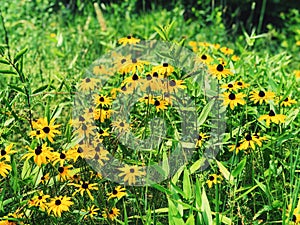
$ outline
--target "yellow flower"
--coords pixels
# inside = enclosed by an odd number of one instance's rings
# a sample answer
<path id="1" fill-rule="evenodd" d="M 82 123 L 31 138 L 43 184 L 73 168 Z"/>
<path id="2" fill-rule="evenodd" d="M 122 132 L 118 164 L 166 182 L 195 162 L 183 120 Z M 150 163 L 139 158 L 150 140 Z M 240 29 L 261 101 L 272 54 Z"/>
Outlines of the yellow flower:
<path id="1" fill-rule="evenodd" d="M 124 176 L 124 182 L 128 182 L 129 185 L 135 184 L 136 182 L 136 177 L 138 177 L 142 176 L 146 174 L 144 171 L 140 171 L 142 168 L 135 165 L 134 166 L 130 166 L 126 164 L 123 168 L 119 168 L 120 171 L 123 171 L 117 176 L 121 177 Z"/>
<path id="2" fill-rule="evenodd" d="M 42 145 L 43 146 L 39 145 L 34 149 L 29 148 L 31 147 L 27 147 L 27 148 L 29 152 L 24 155 L 23 155 L 22 159 L 24 159 L 28 160 L 31 158 L 33 158 L 35 163 L 36 163 L 40 168 L 42 164 L 47 164 L 49 159 L 50 160 L 51 160 L 53 156 L 51 150 L 54 150 L 50 147 L 47 147 L 47 143 L 46 142 Z"/>
<path id="3" fill-rule="evenodd" d="M 260 148 L 262 145 L 262 140 L 263 140 L 267 139 L 263 137 L 259 137 L 258 134 L 253 135 L 247 134 L 244 139 L 245 140 L 240 141 L 240 149 L 243 150 L 247 150 L 250 146 L 254 151 L 256 143 Z"/>
<path id="4" fill-rule="evenodd" d="M 249 87 L 250 85 L 246 83 L 241 80 L 238 80 L 240 81 L 236 81 L 234 84 L 240 89 L 243 89 Z"/>
<path id="5" fill-rule="evenodd" d="M 155 73 L 153 72 L 157 72 L 159 76 L 164 77 L 166 77 L 170 75 L 170 74 L 174 72 L 174 67 L 170 65 L 171 64 L 164 62 L 166 63 L 164 63 L 161 65 L 156 66 L 152 68 L 152 72 Z"/>
<path id="6" fill-rule="evenodd" d="M 196 57 L 196 61 L 197 61 L 207 64 L 207 65 L 211 63 L 213 59 L 212 58 L 212 57 L 207 54 L 200 54 L 200 55 Z"/>
<path id="7" fill-rule="evenodd" d="M 33 123 L 33 128 L 40 132 L 40 134 L 36 134 L 37 138 L 46 138 L 46 136 L 51 143 L 55 142 L 53 141 L 53 137 L 54 138 L 56 134 L 61 134 L 61 132 L 57 130 L 56 129 L 61 126 L 59 125 L 54 125 L 54 122 L 55 118 L 51 119 L 49 123 L 46 118 L 40 118 L 38 121 Z"/>
<path id="8" fill-rule="evenodd" d="M 50 195 L 44 195 L 42 190 L 41 192 L 40 190 L 39 195 L 35 196 L 31 199 L 28 202 L 28 203 L 30 207 L 34 206 L 39 207 L 42 211 L 46 211 L 47 207 L 47 199 L 50 198 Z"/>
<path id="9" fill-rule="evenodd" d="M 179 90 L 177 89 L 185 89 L 186 87 L 183 83 L 185 82 L 182 80 L 176 80 L 172 79 L 170 80 L 166 80 L 164 83 L 164 87 L 163 87 L 165 92 L 170 93 L 176 92 L 175 93 Z"/>
<path id="10" fill-rule="evenodd" d="M 108 200 L 112 198 L 116 198 L 120 199 L 124 196 L 126 195 L 126 189 L 120 186 L 117 186 L 117 188 L 116 186 L 112 192 L 107 194 L 109 196 Z"/>
<path id="11" fill-rule="evenodd" d="M 209 188 L 212 188 L 213 184 L 221 183 L 222 179 L 222 176 L 220 175 L 215 174 L 211 174 L 206 182 Z"/>
<path id="12" fill-rule="evenodd" d="M 266 92 L 261 90 L 259 91 L 251 91 L 250 100 L 254 102 L 255 104 L 259 102 L 259 104 L 262 104 L 264 100 L 267 104 L 268 102 L 269 101 L 274 100 L 275 96 L 275 93 L 270 91 L 266 91 Z"/>
<path id="13" fill-rule="evenodd" d="M 295 104 L 297 103 L 297 101 L 292 99 L 288 97 L 287 97 L 283 100 L 282 101 L 280 104 L 280 106 L 286 106 L 284 107 L 288 106 L 292 106 L 290 105 Z"/>
<path id="14" fill-rule="evenodd" d="M 239 87 L 234 83 L 227 83 L 229 84 L 225 84 L 221 85 L 221 88 L 231 91 L 237 91 L 237 90 Z"/>
<path id="15" fill-rule="evenodd" d="M 72 171 L 69 169 L 73 167 L 70 165 L 66 165 L 68 166 L 60 166 L 57 170 L 59 173 L 57 177 L 58 180 L 60 181 L 64 181 L 71 177 L 72 177 Z"/>
<path id="16" fill-rule="evenodd" d="M 300 46 L 300 40 L 299 39 L 296 43 L 296 46 Z"/>
<path id="17" fill-rule="evenodd" d="M 241 93 L 233 94 L 235 93 L 225 92 L 224 93 L 220 95 L 223 97 L 223 105 L 227 106 L 229 105 L 232 111 L 238 104 L 242 105 L 246 104 L 246 101 L 242 98 L 245 97 L 245 94 Z"/>
<path id="18" fill-rule="evenodd" d="M 131 125 L 130 124 L 125 121 L 127 120 L 118 119 L 120 120 L 115 121 L 114 120 L 111 124 L 113 128 L 113 130 L 117 130 L 119 132 L 126 132 L 130 130 L 131 129 Z"/>
<path id="19" fill-rule="evenodd" d="M 260 121 L 262 120 L 266 120 L 266 126 L 268 126 L 269 128 L 270 122 L 273 122 L 277 124 L 282 123 L 284 123 L 286 116 L 282 114 L 274 114 L 276 113 L 272 110 L 270 110 L 269 114 L 260 116 L 258 120 Z"/>
<path id="20" fill-rule="evenodd" d="M 163 111 L 163 110 L 167 109 L 168 103 L 167 101 L 161 98 L 157 98 L 153 101 L 153 105 L 157 108 L 156 109 L 157 112 L 161 110 Z"/>
<path id="21" fill-rule="evenodd" d="M 108 107 L 110 106 L 112 102 L 112 98 L 110 97 L 104 96 L 106 95 L 94 95 L 94 102 L 96 105 L 96 107 L 101 106 L 101 107 L 105 106 Z"/>
<path id="22" fill-rule="evenodd" d="M 200 132 L 196 143 L 196 147 L 202 147 L 203 141 L 208 138 L 210 137 L 204 133 Z"/>
<path id="23" fill-rule="evenodd" d="M 214 76 L 219 80 L 221 80 L 224 76 L 224 78 L 228 76 L 228 75 L 232 75 L 233 74 L 229 69 L 225 69 L 224 66 L 225 65 L 219 64 L 217 65 L 209 66 L 208 70 L 210 74 Z"/>
<path id="24" fill-rule="evenodd" d="M 98 84 L 99 80 L 94 78 L 85 78 L 83 79 L 82 79 L 80 84 L 79 85 L 79 90 L 83 91 L 87 91 L 94 90 L 97 86 L 97 82 Z"/>
<path id="25" fill-rule="evenodd" d="M 234 53 L 234 50 L 227 47 L 224 47 L 220 48 L 220 51 L 226 55 L 230 55 Z"/>
<path id="26" fill-rule="evenodd" d="M 242 144 L 238 142 L 235 146 L 235 144 L 233 145 L 229 145 L 229 149 L 230 147 L 229 151 L 235 151 L 236 154 L 238 154 L 240 150 L 243 150 L 243 145 L 240 145 Z"/>
<path id="27" fill-rule="evenodd" d="M 5 160 L 3 161 L 10 161 L 10 156 L 15 153 L 17 152 L 14 150 L 12 150 L 13 145 L 11 142 L 11 144 L 5 147 L 5 149 L 1 149 L 0 154 L 0 160 L 3 159 Z"/>
<path id="28" fill-rule="evenodd" d="M 6 164 L 5 161 L 0 161 L 0 175 L 5 178 L 12 169 L 10 165 Z"/>
<path id="29" fill-rule="evenodd" d="M 240 57 L 239 57 L 235 55 L 234 54 L 231 58 L 232 61 L 236 61 L 240 60 Z"/>
<path id="30" fill-rule="evenodd" d="M 96 216 L 98 213 L 96 212 L 100 210 L 98 207 L 97 209 L 95 205 L 90 206 L 92 207 L 88 206 L 87 210 L 84 209 L 80 210 L 86 214 L 84 217 L 84 219 L 87 219 L 87 217 L 93 218 L 95 214 Z"/>
<path id="31" fill-rule="evenodd" d="M 47 211 L 49 215 L 52 211 L 56 217 L 61 217 L 61 213 L 65 211 L 69 211 L 69 207 L 74 204 L 71 200 L 71 198 L 70 197 L 62 196 L 58 196 L 60 197 L 56 197 L 52 198 L 50 203 L 47 203 L 48 209 Z"/>
<path id="32" fill-rule="evenodd" d="M 118 40 L 118 43 L 123 45 L 132 44 L 136 44 L 140 42 L 140 39 L 135 38 L 130 35 L 129 36 L 121 38 Z"/>
<path id="33" fill-rule="evenodd" d="M 294 72 L 296 79 L 300 79 L 300 70 L 294 70 Z"/>
<path id="34" fill-rule="evenodd" d="M 115 207 L 113 207 L 110 211 L 106 210 L 107 211 L 103 211 L 102 216 L 105 218 L 107 218 L 111 220 L 112 222 L 119 214 L 120 216 L 120 210 Z"/>
<path id="35" fill-rule="evenodd" d="M 71 183 L 67 185 L 75 186 L 74 187 L 78 188 L 73 194 L 72 196 L 76 195 L 76 193 L 80 193 L 81 195 L 82 197 L 85 191 L 93 202 L 94 198 L 91 193 L 91 190 L 98 190 L 97 183 L 91 184 L 89 184 L 89 182 L 80 181 L 80 184 Z"/>

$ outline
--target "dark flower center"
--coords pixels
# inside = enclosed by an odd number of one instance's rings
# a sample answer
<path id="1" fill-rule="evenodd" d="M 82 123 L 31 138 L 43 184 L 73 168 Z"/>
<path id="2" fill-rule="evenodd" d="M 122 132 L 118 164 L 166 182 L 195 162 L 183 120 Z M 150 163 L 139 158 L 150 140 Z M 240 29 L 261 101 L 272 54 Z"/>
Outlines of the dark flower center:
<path id="1" fill-rule="evenodd" d="M 1 150 L 1 156 L 2 156 L 6 155 L 6 151 L 5 150 Z"/>
<path id="2" fill-rule="evenodd" d="M 84 150 L 80 147 L 78 147 L 77 152 L 78 153 L 82 153 L 83 151 Z"/>
<path id="3" fill-rule="evenodd" d="M 50 132 L 50 128 L 47 126 L 48 127 L 44 127 L 42 130 L 47 134 Z"/>
<path id="4" fill-rule="evenodd" d="M 88 83 L 92 80 L 89 78 L 87 78 L 85 79 L 86 83 Z"/>
<path id="5" fill-rule="evenodd" d="M 127 39 L 131 39 L 132 37 L 131 36 L 127 36 Z"/>
<path id="6" fill-rule="evenodd" d="M 134 173 L 136 171 L 132 168 L 128 171 L 130 171 L 130 173 Z"/>
<path id="7" fill-rule="evenodd" d="M 40 155 L 42 152 L 42 147 L 41 146 L 37 146 L 35 150 L 35 154 L 38 155 Z"/>
<path id="8" fill-rule="evenodd" d="M 214 181 L 215 177 L 213 176 L 209 176 L 209 180 L 212 181 Z"/>
<path id="9" fill-rule="evenodd" d="M 121 88 L 122 91 L 126 91 L 127 89 L 125 85 L 122 87 Z"/>
<path id="10" fill-rule="evenodd" d="M 163 67 L 168 67 L 168 63 L 163 63 Z"/>
<path id="11" fill-rule="evenodd" d="M 55 205 L 59 206 L 60 204 L 61 206 L 61 200 L 56 200 L 55 203 Z"/>
<path id="12" fill-rule="evenodd" d="M 95 160 L 99 160 L 99 158 L 100 158 L 98 154 L 96 153 L 94 157 Z"/>
<path id="13" fill-rule="evenodd" d="M 79 117 L 79 121 L 81 122 L 85 121 L 84 117 L 80 116 Z"/>
<path id="14" fill-rule="evenodd" d="M 99 101 L 100 99 L 100 102 L 104 102 L 104 97 L 100 97 Z"/>
<path id="15" fill-rule="evenodd" d="M 152 80 L 152 76 L 149 74 L 147 74 L 146 77 L 147 80 Z"/>
<path id="16" fill-rule="evenodd" d="M 275 114 L 273 110 L 270 110 L 269 114 L 268 115 L 272 117 L 276 115 Z"/>
<path id="17" fill-rule="evenodd" d="M 169 85 L 172 87 L 176 86 L 176 81 L 175 80 L 171 80 L 170 82 L 169 80 Z"/>
<path id="18" fill-rule="evenodd" d="M 36 133 L 38 136 L 40 134 L 40 130 L 37 130 Z"/>
<path id="19" fill-rule="evenodd" d="M 114 195 L 116 195 L 118 192 L 115 188 L 112 193 Z"/>
<path id="20" fill-rule="evenodd" d="M 121 62 L 123 65 L 126 61 L 126 59 L 122 59 Z"/>
<path id="21" fill-rule="evenodd" d="M 93 111 L 93 109 L 91 108 L 89 108 L 89 113 L 92 113 Z"/>
<path id="22" fill-rule="evenodd" d="M 46 179 L 44 175 L 43 177 L 42 175 L 41 180 L 45 180 Z"/>
<path id="23" fill-rule="evenodd" d="M 103 134 L 104 132 L 101 128 L 99 131 L 99 134 Z"/>
<path id="24" fill-rule="evenodd" d="M 293 214 L 292 222 L 296 222 L 297 219 L 295 215 Z"/>
<path id="25" fill-rule="evenodd" d="M 218 64 L 217 69 L 216 67 L 217 71 L 221 72 L 225 69 L 224 68 L 222 64 Z"/>
<path id="26" fill-rule="evenodd" d="M 236 148 L 240 147 L 241 144 L 239 143 L 237 143 Z"/>
<path id="27" fill-rule="evenodd" d="M 264 97 L 265 96 L 265 92 L 263 91 L 259 91 L 258 95 L 260 96 L 258 97 Z"/>
<path id="28" fill-rule="evenodd" d="M 202 140 L 202 136 L 200 134 L 198 137 L 198 140 Z"/>
<path id="29" fill-rule="evenodd" d="M 160 101 L 156 100 L 155 101 L 154 105 L 157 106 L 161 105 L 160 104 Z"/>
<path id="30" fill-rule="evenodd" d="M 152 74 L 154 75 L 152 76 L 157 78 L 158 77 L 158 73 L 156 72 L 155 72 Z"/>
<path id="31" fill-rule="evenodd" d="M 289 98 L 288 100 L 288 97 L 283 100 L 286 102 L 288 102 Z"/>
<path id="32" fill-rule="evenodd" d="M 241 82 L 236 83 L 240 86 L 242 86 L 243 83 Z"/>
<path id="33" fill-rule="evenodd" d="M 228 88 L 232 88 L 234 86 L 232 84 L 228 84 Z"/>
<path id="34" fill-rule="evenodd" d="M 201 59 L 206 60 L 207 58 L 207 57 L 204 53 L 201 57 Z"/>
<path id="35" fill-rule="evenodd" d="M 82 130 L 85 130 L 83 131 L 87 130 L 87 126 L 84 124 L 82 124 Z"/>
<path id="36" fill-rule="evenodd" d="M 63 167 L 59 167 L 58 170 L 61 174 L 62 173 L 64 172 L 64 168 Z"/>
<path id="37" fill-rule="evenodd" d="M 81 187 L 84 189 L 87 189 L 88 188 L 88 184 L 84 182 Z"/>
<path id="38" fill-rule="evenodd" d="M 63 153 L 60 154 L 60 159 L 65 159 L 66 157 L 67 156 Z"/>
<path id="39" fill-rule="evenodd" d="M 132 76 L 132 80 L 138 80 L 139 78 L 137 74 L 135 74 Z"/>
<path id="40" fill-rule="evenodd" d="M 137 59 L 133 58 L 132 61 L 132 63 L 137 63 Z"/>
<path id="41" fill-rule="evenodd" d="M 118 125 L 121 127 L 124 127 L 125 124 L 122 122 Z"/>
<path id="42" fill-rule="evenodd" d="M 247 134 L 245 138 L 247 141 L 251 141 L 252 140 L 252 136 L 249 134 L 248 135 Z"/>
<path id="43" fill-rule="evenodd" d="M 44 197 L 41 196 L 39 196 L 38 199 L 40 200 Z"/>
<path id="44" fill-rule="evenodd" d="M 230 95 L 229 93 L 229 99 L 231 100 L 235 100 L 236 98 L 235 94 L 231 93 Z"/>
<path id="45" fill-rule="evenodd" d="M 109 214 L 113 215 L 114 213 L 112 209 L 111 211 L 110 209 Z"/>

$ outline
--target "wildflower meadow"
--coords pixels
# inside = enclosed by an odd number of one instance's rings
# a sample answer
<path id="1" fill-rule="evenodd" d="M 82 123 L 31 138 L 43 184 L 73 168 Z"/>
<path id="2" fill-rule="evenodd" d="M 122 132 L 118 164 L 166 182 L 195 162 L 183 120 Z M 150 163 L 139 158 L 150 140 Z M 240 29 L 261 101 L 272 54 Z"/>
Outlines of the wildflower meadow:
<path id="1" fill-rule="evenodd" d="M 300 82 L 300 4 L 296 1 L 264 0 L 226 1 L 149 1 L 127 0 L 123 1 L 23 0 L 2 0 L 0 7 L 0 225 L 90 224 L 217 225 L 247 225 L 269 224 L 300 225 L 300 121 L 299 112 Z"/>

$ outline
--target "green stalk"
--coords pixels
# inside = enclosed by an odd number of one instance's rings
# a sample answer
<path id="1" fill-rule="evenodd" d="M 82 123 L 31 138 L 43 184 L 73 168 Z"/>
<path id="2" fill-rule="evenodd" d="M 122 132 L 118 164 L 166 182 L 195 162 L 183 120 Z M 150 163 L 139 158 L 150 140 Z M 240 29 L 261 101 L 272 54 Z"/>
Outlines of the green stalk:
<path id="1" fill-rule="evenodd" d="M 263 0 L 262 3 L 261 9 L 260 13 L 258 26 L 257 29 L 257 30 L 258 35 L 261 31 L 263 21 L 266 8 L 266 6 L 267 0 Z"/>

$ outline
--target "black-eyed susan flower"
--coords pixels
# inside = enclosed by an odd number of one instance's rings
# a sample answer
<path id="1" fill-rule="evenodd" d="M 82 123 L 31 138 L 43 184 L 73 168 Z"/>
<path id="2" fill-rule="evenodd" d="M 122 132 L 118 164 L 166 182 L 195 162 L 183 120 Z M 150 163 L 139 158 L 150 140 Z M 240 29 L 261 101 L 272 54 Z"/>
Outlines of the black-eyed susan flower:
<path id="1" fill-rule="evenodd" d="M 109 128 L 104 129 L 100 128 L 98 131 L 97 136 L 98 134 L 98 138 L 102 138 L 110 136 L 110 133 L 108 132 Z"/>
<path id="2" fill-rule="evenodd" d="M 58 170 L 58 174 L 57 179 L 60 181 L 65 181 L 71 177 L 72 177 L 73 174 L 72 173 L 71 168 L 74 166 L 70 165 L 66 165 L 68 166 L 62 166 L 58 167 L 57 172 Z"/>
<path id="3" fill-rule="evenodd" d="M 169 92 L 171 93 L 176 92 L 174 93 L 178 92 L 179 89 L 185 89 L 186 87 L 183 80 L 178 80 L 172 79 L 170 80 L 166 80 L 164 83 L 164 90 L 165 92 Z"/>
<path id="4" fill-rule="evenodd" d="M 231 60 L 235 62 L 241 59 L 239 58 L 241 57 L 236 56 L 238 55 L 233 55 L 231 58 Z"/>
<path id="5" fill-rule="evenodd" d="M 50 202 L 48 204 L 47 202 L 48 209 L 47 211 L 50 216 L 51 211 L 56 217 L 61 217 L 61 213 L 67 211 L 69 211 L 69 207 L 74 204 L 71 200 L 71 198 L 66 196 L 60 196 L 52 198 Z"/>
<path id="6" fill-rule="evenodd" d="M 300 224 L 300 210 L 299 206 L 294 209 L 291 217 L 290 220 L 292 223 L 293 224 L 297 225 Z M 291 213 L 292 209 L 292 205 L 290 204 L 289 203 L 287 211 L 287 215 L 285 216 L 289 217 Z"/>
<path id="7" fill-rule="evenodd" d="M 120 210 L 115 207 L 111 208 L 111 210 L 106 210 L 102 212 L 102 216 L 105 218 L 107 218 L 112 221 L 116 219 L 116 216 L 117 218 L 119 214 L 120 216 Z"/>
<path id="8" fill-rule="evenodd" d="M 237 94 L 230 92 L 224 92 L 224 93 L 220 95 L 223 97 L 223 105 L 227 106 L 229 105 L 232 111 L 238 104 L 242 105 L 246 104 L 246 101 L 243 99 L 246 95 L 242 93 L 237 93 Z"/>
<path id="9" fill-rule="evenodd" d="M 224 76 L 224 78 L 228 76 L 228 75 L 232 75 L 233 73 L 228 69 L 224 68 L 224 65 L 220 64 L 216 65 L 209 66 L 209 73 L 214 76 L 219 80 L 221 80 Z"/>
<path id="10" fill-rule="evenodd" d="M 198 45 L 196 41 L 189 41 L 188 45 L 192 47 L 192 51 L 197 52 L 198 50 Z"/>
<path id="11" fill-rule="evenodd" d="M 210 174 L 207 181 L 206 182 L 209 188 L 212 188 L 213 184 L 221 183 L 222 179 L 223 179 L 221 175 L 214 174 Z"/>
<path id="12" fill-rule="evenodd" d="M 54 142 L 53 139 L 54 138 L 56 134 L 61 134 L 61 133 L 57 128 L 61 126 L 59 125 L 54 125 L 55 121 L 55 118 L 51 119 L 49 123 L 46 118 L 40 118 L 37 122 L 33 123 L 33 128 L 41 132 L 40 133 L 40 134 L 36 136 L 42 138 L 46 138 L 52 143 Z"/>
<path id="13" fill-rule="evenodd" d="M 94 95 L 94 102 L 96 106 L 96 107 L 101 106 L 101 107 L 105 106 L 108 107 L 110 106 L 112 102 L 112 98 L 104 95 Z"/>
<path id="14" fill-rule="evenodd" d="M 244 150 L 245 150 L 251 147 L 254 150 L 257 144 L 260 148 L 262 145 L 262 140 L 264 139 L 260 139 L 258 135 L 258 134 L 253 135 L 249 134 L 247 134 L 244 139 L 240 141 L 240 148 Z"/>
<path id="15" fill-rule="evenodd" d="M 6 162 L 4 161 L 0 161 L 0 175 L 5 178 L 9 173 L 9 171 L 13 170 L 12 169 L 11 165 L 6 164 Z"/>
<path id="16" fill-rule="evenodd" d="M 220 47 L 220 51 L 226 55 L 232 55 L 234 52 L 234 50 L 230 48 L 226 47 L 222 47 L 221 49 Z"/>
<path id="17" fill-rule="evenodd" d="M 74 146 L 68 149 L 66 153 L 67 157 L 68 158 L 72 159 L 75 163 L 81 155 L 82 157 L 83 155 L 83 150 L 81 146 L 77 145 Z"/>
<path id="18" fill-rule="evenodd" d="M 105 121 L 105 120 L 110 118 L 113 111 L 110 109 L 105 109 L 101 108 L 99 109 L 95 109 L 93 113 L 94 120 L 99 120 L 101 123 Z"/>
<path id="19" fill-rule="evenodd" d="M 46 195 L 42 192 L 44 191 L 40 191 L 38 195 L 35 196 L 28 201 L 29 206 L 31 207 L 36 206 L 34 207 L 39 207 L 42 211 L 46 211 L 47 207 L 47 199 L 50 198 L 50 195 Z"/>
<path id="20" fill-rule="evenodd" d="M 134 36 L 129 35 L 126 37 L 120 38 L 118 41 L 118 43 L 123 45 L 132 44 L 136 44 L 140 42 L 140 39 L 136 38 L 132 37 Z"/>
<path id="21" fill-rule="evenodd" d="M 68 185 L 76 187 L 78 189 L 71 195 L 73 196 L 77 194 L 75 193 L 80 193 L 81 197 L 86 192 L 91 200 L 92 200 L 93 202 L 94 198 L 91 193 L 92 190 L 98 190 L 98 185 L 97 183 L 91 184 L 89 182 L 85 181 L 80 181 L 80 184 L 72 183 L 68 184 Z"/>
<path id="22" fill-rule="evenodd" d="M 300 79 L 300 70 L 295 70 L 292 72 L 294 72 L 296 79 Z"/>
<path id="23" fill-rule="evenodd" d="M 30 160 L 28 159 L 33 158 L 34 161 L 40 168 L 42 164 L 47 164 L 48 162 L 49 159 L 50 161 L 53 157 L 53 155 L 51 151 L 52 150 L 54 149 L 50 147 L 47 147 L 47 143 L 45 143 L 41 146 L 42 145 L 38 145 L 35 149 L 31 149 L 31 148 L 27 146 L 28 152 L 22 156 L 22 159 Z"/>
<path id="24" fill-rule="evenodd" d="M 204 53 L 202 54 L 201 54 L 196 57 L 196 61 L 199 62 L 201 62 L 208 65 L 213 61 L 213 58 L 209 55 Z"/>
<path id="25" fill-rule="evenodd" d="M 254 90 L 256 91 L 251 91 L 250 94 L 251 94 L 250 96 L 250 100 L 254 102 L 255 104 L 257 103 L 262 104 L 264 100 L 267 104 L 270 101 L 274 100 L 275 96 L 275 93 L 270 91 L 264 91 L 262 90 L 258 91 Z"/>
<path id="26" fill-rule="evenodd" d="M 272 122 L 277 124 L 282 123 L 284 123 L 286 116 L 282 114 L 274 114 L 276 113 L 272 110 L 270 110 L 270 112 L 268 114 L 260 116 L 258 119 L 259 121 L 264 120 L 266 121 L 266 126 L 270 127 L 269 126 L 271 121 Z"/>
<path id="27" fill-rule="evenodd" d="M 103 65 L 96 65 L 98 66 L 94 66 L 93 69 L 93 74 L 98 75 L 113 75 L 112 71 L 109 67 L 108 69 Z"/>
<path id="28" fill-rule="evenodd" d="M 165 62 L 161 65 L 155 66 L 152 68 L 152 73 L 157 72 L 160 77 L 166 77 L 170 75 L 170 74 L 174 72 L 174 67 L 169 64 L 170 63 Z"/>
<path id="29" fill-rule="evenodd" d="M 130 61 L 126 61 L 126 63 L 125 63 L 120 67 L 119 72 L 119 73 L 124 74 L 126 74 L 133 73 L 131 74 L 140 73 L 143 71 L 144 67 L 144 66 L 149 64 L 149 62 L 141 60 L 136 58 L 132 58 Z"/>
<path id="30" fill-rule="evenodd" d="M 196 143 L 196 147 L 202 147 L 202 145 L 206 138 L 207 140 L 209 138 L 209 136 L 205 134 L 207 133 L 200 132 L 198 136 L 197 142 Z"/>
<path id="31" fill-rule="evenodd" d="M 206 49 L 210 47 L 212 45 L 210 43 L 206 42 L 198 42 L 198 45 L 205 48 Z"/>
<path id="32" fill-rule="evenodd" d="M 52 165 L 55 166 L 58 162 L 60 166 L 62 166 L 66 163 L 65 162 L 72 159 L 72 156 L 68 154 L 66 154 L 66 151 L 64 151 L 60 152 L 61 153 L 57 152 L 53 153 Z"/>
<path id="33" fill-rule="evenodd" d="M 126 195 L 126 189 L 124 187 L 119 186 L 115 187 L 113 191 L 109 193 L 107 193 L 108 197 L 109 195 L 108 200 L 112 198 L 116 198 L 120 199 Z"/>
<path id="34" fill-rule="evenodd" d="M 41 177 L 39 183 L 46 184 L 46 182 L 50 179 L 50 175 L 51 174 L 47 173 Z"/>
<path id="35" fill-rule="evenodd" d="M 12 154 L 16 153 L 16 151 L 14 150 L 12 150 L 13 145 L 12 143 L 10 144 L 4 148 L 3 147 L 0 151 L 0 160 L 4 159 L 4 161 L 10 161 L 10 158 Z"/>
<path id="36" fill-rule="evenodd" d="M 87 78 L 89 77 L 82 79 L 79 85 L 79 90 L 82 91 L 87 91 L 94 90 L 97 86 L 97 82 L 98 84 L 99 80 L 95 78 Z"/>
<path id="37" fill-rule="evenodd" d="M 239 89 L 243 89 L 249 87 L 250 85 L 250 84 L 243 82 L 245 81 L 239 80 L 234 83 Z"/>
<path id="38" fill-rule="evenodd" d="M 235 146 L 235 144 L 233 145 L 229 145 L 229 151 L 235 151 L 236 154 L 238 154 L 240 150 L 244 150 L 243 145 L 242 144 L 238 142 Z"/>
<path id="39" fill-rule="evenodd" d="M 225 84 L 221 85 L 221 88 L 225 89 L 229 91 L 237 91 L 238 87 L 235 83 L 227 83 L 229 84 Z"/>
<path id="40" fill-rule="evenodd" d="M 116 121 L 114 121 L 111 123 L 112 127 L 113 130 L 117 130 L 119 132 L 126 132 L 130 130 L 131 129 L 131 125 L 130 124 L 126 122 L 126 120 L 119 119 Z"/>
<path id="41" fill-rule="evenodd" d="M 119 168 L 119 170 L 122 172 L 117 176 L 122 177 L 124 176 L 124 179 L 123 177 L 125 184 L 127 181 L 129 185 L 135 184 L 136 182 L 136 177 L 140 177 L 145 175 L 146 173 L 144 171 L 140 171 L 144 169 L 135 165 L 134 166 L 130 166 L 126 164 L 123 168 Z"/>
<path id="42" fill-rule="evenodd" d="M 98 128 L 92 124 L 88 123 L 84 124 L 82 124 L 82 126 L 76 128 L 74 131 L 75 134 L 78 134 L 79 137 L 89 137 L 89 136 L 94 134 L 96 129 Z"/>
<path id="43" fill-rule="evenodd" d="M 155 107 L 157 112 L 162 111 L 166 109 L 167 109 L 168 105 L 168 102 L 164 99 L 160 97 L 156 98 L 155 98 L 153 102 L 153 104 Z"/>
<path id="44" fill-rule="evenodd" d="M 212 47 L 216 50 L 220 49 L 220 44 L 216 43 L 214 44 L 212 44 L 211 47 Z"/>
<path id="45" fill-rule="evenodd" d="M 280 106 L 283 106 L 288 107 L 292 105 L 292 104 L 296 104 L 297 102 L 297 101 L 290 98 L 291 97 L 287 97 L 284 99 L 279 100 L 281 101 Z"/>
<path id="46" fill-rule="evenodd" d="M 80 210 L 85 213 L 84 218 L 85 219 L 89 218 L 87 217 L 94 218 L 94 215 L 95 217 L 98 213 L 97 211 L 101 210 L 94 205 L 91 206 L 88 206 L 86 210 L 84 209 Z"/>

